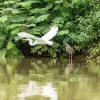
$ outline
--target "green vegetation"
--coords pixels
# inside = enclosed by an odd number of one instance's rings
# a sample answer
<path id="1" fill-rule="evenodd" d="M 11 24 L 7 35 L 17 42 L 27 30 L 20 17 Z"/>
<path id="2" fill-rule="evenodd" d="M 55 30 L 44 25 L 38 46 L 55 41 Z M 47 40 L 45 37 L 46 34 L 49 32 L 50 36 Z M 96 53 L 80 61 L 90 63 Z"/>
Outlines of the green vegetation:
<path id="1" fill-rule="evenodd" d="M 29 48 L 28 44 L 25 44 L 26 45 L 25 49 L 24 46 L 22 49 L 22 45 L 24 45 L 20 40 L 17 35 L 18 32 L 23 31 L 33 34 L 40 37 L 46 33 L 48 31 L 51 24 L 57 24 L 59 28 L 59 31 L 56 37 L 53 38 L 55 48 L 60 50 L 63 54 L 65 52 L 64 45 L 67 42 L 76 48 L 76 50 L 83 54 L 90 54 L 92 58 L 93 57 L 99 55 L 100 55 L 100 45 L 99 47 L 100 41 L 99 42 L 100 36 L 100 5 L 99 0 L 5 0 L 7 1 L 3 0 L 0 4 L 0 55 L 3 56 L 16 56 L 25 54 L 29 56 L 31 54 L 35 54 L 42 55 L 44 54 L 53 56 L 57 56 L 57 52 L 53 49 L 47 46 L 41 45 L 37 45 L 29 49 Z"/>

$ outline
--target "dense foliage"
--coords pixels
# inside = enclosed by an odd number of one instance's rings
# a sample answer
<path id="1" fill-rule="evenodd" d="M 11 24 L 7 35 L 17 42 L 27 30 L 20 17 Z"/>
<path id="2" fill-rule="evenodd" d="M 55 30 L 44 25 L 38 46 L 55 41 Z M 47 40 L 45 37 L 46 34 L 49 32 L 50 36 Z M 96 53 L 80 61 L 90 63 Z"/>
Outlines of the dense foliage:
<path id="1" fill-rule="evenodd" d="M 48 55 L 55 56 L 57 55 L 57 51 L 45 45 L 37 45 L 33 47 L 29 47 L 28 44 L 22 43 L 22 41 L 18 38 L 17 33 L 21 31 L 24 31 L 35 35 L 40 37 L 44 35 L 49 29 L 51 24 L 57 24 L 59 28 L 59 32 L 58 32 L 57 36 L 54 37 L 52 41 L 54 41 L 54 47 L 62 52 L 65 52 L 64 45 L 67 41 L 68 43 L 76 48 L 76 50 L 81 51 L 81 53 L 89 53 L 94 56 L 98 54 L 99 56 L 100 52 L 100 40 L 99 42 L 100 34 L 100 5 L 99 0 L 5 0 L 7 1 L 3 0 L 0 4 L 0 51 L 0 55 L 3 56 L 13 56 L 22 55 L 22 52 L 24 55 L 35 54 L 40 54 L 38 55 L 44 54 Z"/>

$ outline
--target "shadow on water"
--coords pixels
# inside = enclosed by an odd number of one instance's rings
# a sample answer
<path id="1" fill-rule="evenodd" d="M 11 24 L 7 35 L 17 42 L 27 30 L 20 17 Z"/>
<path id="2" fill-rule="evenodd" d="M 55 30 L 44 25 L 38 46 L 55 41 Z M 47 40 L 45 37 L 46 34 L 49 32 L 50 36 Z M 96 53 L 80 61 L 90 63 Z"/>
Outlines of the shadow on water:
<path id="1" fill-rule="evenodd" d="M 68 59 L 61 59 L 41 58 L 11 58 L 13 59 L 7 58 L 0 58 L 0 100 L 45 100 L 99 100 L 100 98 L 100 64 L 92 62 L 88 63 L 84 61 L 80 60 L 73 60 L 73 62 L 69 63 Z"/>

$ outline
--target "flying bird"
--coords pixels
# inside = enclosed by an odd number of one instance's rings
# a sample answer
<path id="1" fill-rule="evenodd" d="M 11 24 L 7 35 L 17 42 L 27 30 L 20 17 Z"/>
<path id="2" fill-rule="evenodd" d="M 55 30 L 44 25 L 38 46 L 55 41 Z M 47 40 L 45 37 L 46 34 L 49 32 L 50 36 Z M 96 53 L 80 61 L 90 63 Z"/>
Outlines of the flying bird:
<path id="1" fill-rule="evenodd" d="M 30 46 L 33 46 L 39 44 L 46 44 L 52 46 L 53 44 L 52 40 L 51 42 L 50 40 L 56 35 L 58 31 L 58 27 L 56 26 L 51 26 L 50 31 L 45 34 L 45 35 L 40 38 L 30 34 L 26 33 L 27 32 L 22 32 L 18 33 L 18 36 L 22 38 L 27 38 L 23 40 L 27 40 L 28 41 Z M 35 40 L 33 43 L 33 38 Z"/>

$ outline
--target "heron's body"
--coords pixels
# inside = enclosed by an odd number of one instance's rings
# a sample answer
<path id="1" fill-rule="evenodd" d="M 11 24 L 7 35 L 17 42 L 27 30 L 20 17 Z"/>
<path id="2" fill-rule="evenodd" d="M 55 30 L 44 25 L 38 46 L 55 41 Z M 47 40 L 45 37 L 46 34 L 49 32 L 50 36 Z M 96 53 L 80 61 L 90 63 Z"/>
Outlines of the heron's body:
<path id="1" fill-rule="evenodd" d="M 52 40 L 51 42 L 50 40 L 56 35 L 58 31 L 58 27 L 54 26 L 52 26 L 49 32 L 40 38 L 33 35 L 29 34 L 25 32 L 21 32 L 17 34 L 22 38 L 26 38 L 25 41 L 26 39 L 29 43 L 29 45 L 33 46 L 39 44 L 47 44 L 52 46 L 53 44 Z M 35 41 L 36 42 L 33 42 L 33 38 Z"/>
<path id="2" fill-rule="evenodd" d="M 33 42 L 33 40 L 29 38 L 27 39 L 23 39 L 28 41 L 30 46 L 35 46 L 33 45 L 41 44 L 46 45 L 44 44 L 52 45 L 54 44 L 50 41 L 48 41 L 41 39 L 35 40 L 35 42 Z"/>
<path id="3" fill-rule="evenodd" d="M 72 55 L 75 54 L 75 49 L 72 47 L 67 43 L 65 44 L 65 48 L 69 55 L 69 59 L 71 60 L 72 63 Z"/>
<path id="4" fill-rule="evenodd" d="M 74 48 L 72 48 L 67 42 L 65 48 L 68 53 L 71 54 L 75 54 L 75 52 Z"/>

